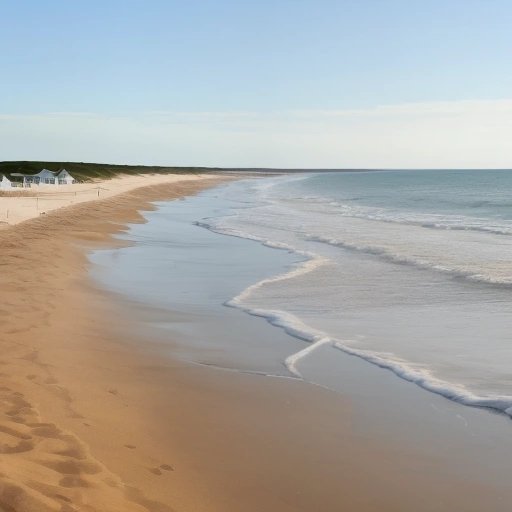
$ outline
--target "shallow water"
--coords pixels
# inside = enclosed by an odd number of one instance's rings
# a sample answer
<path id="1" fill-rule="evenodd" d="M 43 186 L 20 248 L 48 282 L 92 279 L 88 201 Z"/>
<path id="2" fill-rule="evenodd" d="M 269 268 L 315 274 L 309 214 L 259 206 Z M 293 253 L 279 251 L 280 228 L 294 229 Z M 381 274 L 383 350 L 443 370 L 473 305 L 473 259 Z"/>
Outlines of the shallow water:
<path id="1" fill-rule="evenodd" d="M 488 409 L 466 407 L 429 392 L 396 376 L 407 371 L 418 371 L 427 380 L 418 384 L 440 383 L 441 391 L 454 389 L 468 397 L 470 385 L 496 385 L 501 393 L 498 366 L 506 373 L 507 359 L 486 366 L 465 345 L 478 345 L 489 331 L 505 345 L 509 289 L 450 277 L 446 273 L 388 261 L 380 257 L 301 238 L 301 233 L 308 233 L 312 218 L 277 215 L 269 225 L 269 210 L 287 211 L 280 198 L 270 197 L 290 190 L 309 177 L 281 177 L 258 180 L 246 180 L 206 191 L 184 200 L 159 203 L 157 210 L 144 214 L 148 223 L 131 225 L 123 237 L 133 243 L 127 247 L 97 251 L 91 255 L 93 277 L 103 286 L 129 303 L 129 310 L 142 326 L 142 341 L 150 335 L 159 342 L 159 351 L 198 364 L 213 365 L 224 370 L 303 379 L 341 393 L 349 400 L 354 432 L 361 438 L 378 439 L 406 453 L 428 458 L 448 478 L 486 483 L 496 489 L 491 510 L 508 510 L 512 441 L 509 418 Z M 491 374 L 494 380 L 470 379 L 467 362 Z M 435 371 L 452 376 L 453 381 L 442 381 Z M 337 349 L 335 340 L 342 340 L 344 350 Z M 499 321 L 491 328 L 488 323 L 490 317 Z M 265 233 L 270 247 L 261 244 Z M 391 369 L 382 369 L 366 360 Z"/>
<path id="2" fill-rule="evenodd" d="M 207 216 L 224 216 L 230 214 L 233 205 L 240 206 L 239 202 L 226 201 L 224 195 L 228 189 L 221 187 L 182 200 L 158 203 L 158 210 L 144 213 L 148 223 L 131 225 L 127 233 L 120 237 L 131 242 L 127 247 L 95 251 L 90 257 L 93 264 L 92 275 L 101 285 L 131 304 L 131 311 L 143 323 L 144 337 L 149 332 L 157 339 L 169 344 L 169 351 L 189 361 L 238 370 L 285 376 L 289 374 L 283 362 L 289 354 L 297 350 L 298 341 L 277 330 L 268 336 L 266 323 L 237 309 L 227 307 L 223 304 L 247 287 L 298 262 L 300 258 L 285 251 L 274 251 L 255 242 L 233 237 L 220 236 L 197 225 L 197 221 Z"/>
<path id="3" fill-rule="evenodd" d="M 261 241 L 269 245 L 288 248 L 308 261 L 287 275 L 260 282 L 229 303 L 253 314 L 265 316 L 273 323 L 318 346 L 326 344 L 363 358 L 425 388 L 466 404 L 487 406 L 509 413 L 512 405 L 512 339 L 510 335 L 512 304 L 512 204 L 507 192 L 512 190 L 512 173 L 504 171 L 396 171 L 389 172 L 318 174 L 272 178 L 259 183 L 239 184 L 232 188 L 232 197 L 251 202 L 251 206 L 238 209 L 234 215 L 212 219 L 204 224 L 214 231 Z M 312 353 L 311 348 L 286 360 L 289 368 L 297 376 Z"/>
<path id="4" fill-rule="evenodd" d="M 186 314 L 189 321 L 170 322 L 164 317 L 151 320 L 152 327 L 162 335 L 187 340 L 178 347 L 183 357 L 196 362 L 278 375 L 303 377 L 316 349 L 340 350 L 392 371 L 397 376 L 467 405 L 479 405 L 510 413 L 512 404 L 512 345 L 510 333 L 512 305 L 512 205 L 506 194 L 512 187 L 512 173 L 501 171 L 394 171 L 386 172 L 317 174 L 273 177 L 239 181 L 178 202 L 160 203 L 158 210 L 147 214 L 148 224 L 132 226 L 127 236 L 136 245 L 122 249 L 97 252 L 93 257 L 97 275 L 107 287 L 141 303 Z M 263 317 L 277 327 L 270 340 L 257 317 Z M 238 325 L 251 332 L 240 340 Z M 320 376 L 307 378 L 326 385 Z M 243 312 L 255 316 L 249 322 Z"/>

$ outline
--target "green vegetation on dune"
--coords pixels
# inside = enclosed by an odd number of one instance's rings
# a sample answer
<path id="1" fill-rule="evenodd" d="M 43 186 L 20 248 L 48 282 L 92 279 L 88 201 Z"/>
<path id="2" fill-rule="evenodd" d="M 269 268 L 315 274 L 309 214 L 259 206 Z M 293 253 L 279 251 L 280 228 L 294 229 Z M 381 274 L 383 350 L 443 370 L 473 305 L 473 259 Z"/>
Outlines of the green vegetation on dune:
<path id="1" fill-rule="evenodd" d="M 121 174 L 128 174 L 132 175 L 154 173 L 152 174 L 179 173 L 202 173 L 222 170 L 218 169 L 201 167 L 175 167 L 120 165 L 76 162 L 54 162 L 32 161 L 5 161 L 0 163 L 0 175 L 4 174 L 9 176 L 13 173 L 35 174 L 43 169 L 47 169 L 54 172 L 58 171 L 64 168 L 73 175 L 74 178 L 80 181 L 86 181 L 97 178 L 108 179 Z"/>

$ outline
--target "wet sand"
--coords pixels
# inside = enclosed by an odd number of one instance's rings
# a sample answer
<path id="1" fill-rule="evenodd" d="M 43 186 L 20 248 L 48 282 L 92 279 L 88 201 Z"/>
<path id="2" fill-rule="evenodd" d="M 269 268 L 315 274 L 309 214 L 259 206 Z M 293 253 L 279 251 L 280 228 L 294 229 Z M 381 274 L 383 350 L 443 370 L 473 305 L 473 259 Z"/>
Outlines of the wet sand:
<path id="1" fill-rule="evenodd" d="M 245 511 L 453 511 L 503 510 L 493 485 L 439 468 L 439 460 L 412 450 L 409 443 L 384 444 L 378 434 L 378 415 L 374 415 L 371 436 L 357 424 L 352 397 L 294 380 L 233 373 L 184 363 L 163 355 L 161 345 L 135 336 L 128 309 L 111 295 L 96 289 L 88 279 L 86 254 L 91 248 L 119 243 L 110 238 L 128 223 L 143 221 L 136 209 L 151 209 L 150 201 L 182 197 L 212 185 L 212 181 L 199 180 L 136 189 L 116 197 L 66 208 L 0 231 L 0 336 L 2 349 L 0 372 L 0 505 L 4 510 L 27 511 Z"/>

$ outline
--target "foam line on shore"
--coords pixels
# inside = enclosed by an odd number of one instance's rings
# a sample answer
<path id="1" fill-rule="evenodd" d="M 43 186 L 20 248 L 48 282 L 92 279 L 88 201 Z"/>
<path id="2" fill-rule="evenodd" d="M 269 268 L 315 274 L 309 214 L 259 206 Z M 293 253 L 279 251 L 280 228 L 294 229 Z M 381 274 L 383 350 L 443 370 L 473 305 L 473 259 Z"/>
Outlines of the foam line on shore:
<path id="1" fill-rule="evenodd" d="M 398 224 L 421 227 L 435 230 L 458 231 L 472 231 L 485 234 L 511 236 L 512 232 L 511 224 L 503 222 L 499 225 L 499 219 L 496 219 L 496 223 L 492 225 L 488 225 L 488 220 L 470 216 L 458 215 L 424 214 L 423 216 L 412 212 L 385 212 L 382 208 L 357 206 L 316 196 L 306 196 L 300 198 L 314 204 L 336 208 L 336 213 L 344 217 L 394 224 Z M 355 201 L 361 198 L 354 197 L 347 200 L 351 201 Z"/>
<path id="2" fill-rule="evenodd" d="M 436 378 L 429 372 L 423 369 L 416 369 L 404 361 L 390 359 L 373 352 L 353 348 L 338 340 L 333 340 L 333 346 L 350 355 L 356 356 L 381 368 L 389 370 L 402 379 L 413 383 L 430 392 L 438 394 L 453 401 L 469 406 L 493 409 L 512 417 L 512 396 L 505 395 L 483 396 L 476 395 L 462 386 L 446 382 Z"/>
<path id="3" fill-rule="evenodd" d="M 309 327 L 292 314 L 281 311 L 251 308 L 238 304 L 234 306 L 252 315 L 266 318 L 268 322 L 275 326 L 279 327 L 292 336 L 310 343 L 307 347 L 287 357 L 285 361 L 285 365 L 291 374 L 299 378 L 303 378 L 298 366 L 302 362 L 316 350 L 322 346 L 329 345 L 349 355 L 357 357 L 380 368 L 391 371 L 397 376 L 402 379 L 415 384 L 427 391 L 435 393 L 463 405 L 492 409 L 512 417 L 512 396 L 499 395 L 489 396 L 478 396 L 460 385 L 449 383 L 437 378 L 426 370 L 414 368 L 410 363 L 392 356 L 355 348 L 349 345 L 351 340 L 343 341 L 335 338 L 331 338 L 328 334 Z"/>
<path id="4" fill-rule="evenodd" d="M 285 361 L 285 365 L 290 372 L 300 378 L 304 378 L 298 369 L 298 364 L 301 360 L 305 358 L 318 348 L 322 346 L 327 344 L 332 345 L 332 341 L 328 336 L 324 336 L 311 343 L 308 347 L 287 357 Z"/>
<path id="5" fill-rule="evenodd" d="M 248 287 L 235 297 L 224 304 L 227 306 L 237 308 L 251 315 L 264 318 L 271 324 L 282 329 L 291 336 L 310 343 L 309 346 L 287 357 L 284 364 L 294 377 L 303 378 L 297 365 L 320 347 L 329 344 L 349 355 L 357 357 L 383 369 L 389 370 L 402 379 L 415 384 L 427 391 L 435 393 L 463 405 L 492 409 L 512 417 L 512 396 L 497 395 L 491 396 L 478 396 L 462 386 L 440 380 L 426 370 L 414 368 L 411 363 L 394 357 L 352 347 L 349 340 L 344 341 L 331 337 L 326 333 L 308 326 L 293 314 L 280 310 L 273 310 L 251 307 L 244 303 L 255 291 L 267 284 L 294 278 L 314 270 L 328 263 L 328 259 L 310 252 L 300 251 L 289 245 L 268 240 L 263 240 L 256 236 L 217 226 L 212 223 L 203 222 L 197 224 L 217 233 L 257 241 L 268 247 L 288 250 L 306 258 L 289 271 L 260 281 Z"/>
<path id="6" fill-rule="evenodd" d="M 421 269 L 439 272 L 450 275 L 455 278 L 464 279 L 473 282 L 499 286 L 512 286 L 512 276 L 492 276 L 465 269 L 436 264 L 421 258 L 414 258 L 407 256 L 394 253 L 389 250 L 382 247 L 367 245 L 361 245 L 347 242 L 333 238 L 318 236 L 309 236 L 306 240 L 329 245 L 350 251 L 361 253 L 376 257 L 393 264 L 410 266 Z"/>

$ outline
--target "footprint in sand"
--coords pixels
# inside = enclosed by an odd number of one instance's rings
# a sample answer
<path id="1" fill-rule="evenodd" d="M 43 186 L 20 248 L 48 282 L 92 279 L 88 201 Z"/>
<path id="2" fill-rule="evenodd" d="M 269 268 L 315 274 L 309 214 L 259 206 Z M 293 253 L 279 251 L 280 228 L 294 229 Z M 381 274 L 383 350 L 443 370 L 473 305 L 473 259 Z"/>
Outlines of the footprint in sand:
<path id="1" fill-rule="evenodd" d="M 163 475 L 162 470 L 167 471 L 174 471 L 174 467 L 168 464 L 163 464 L 158 467 L 153 468 L 149 468 L 149 471 L 154 474 L 161 477 L 162 473 Z"/>
<path id="2" fill-rule="evenodd" d="M 113 474 L 98 461 L 93 458 L 85 444 L 73 434 L 61 430 L 56 424 L 42 421 L 37 409 L 30 403 L 22 393 L 12 391 L 9 387 L 0 385 L 0 511 L 75 512 L 83 511 L 100 512 L 113 509 L 108 508 L 109 502 L 118 504 L 116 509 L 125 512 L 144 512 L 150 510 L 172 512 L 165 504 L 154 502 L 146 497 L 139 491 L 126 486 L 119 477 Z M 152 469 L 154 475 L 161 475 L 163 471 L 170 471 L 163 466 Z M 127 444 L 126 448 L 135 449 L 135 445 Z"/>

